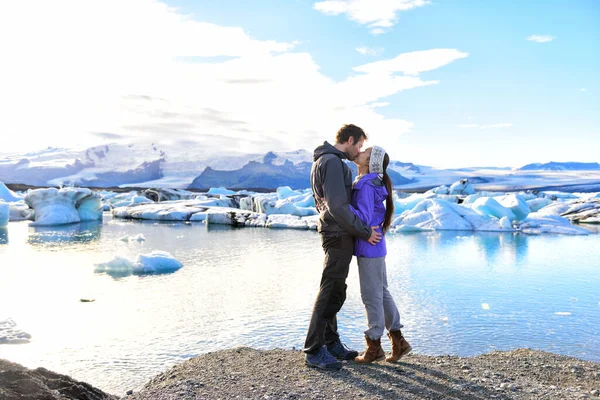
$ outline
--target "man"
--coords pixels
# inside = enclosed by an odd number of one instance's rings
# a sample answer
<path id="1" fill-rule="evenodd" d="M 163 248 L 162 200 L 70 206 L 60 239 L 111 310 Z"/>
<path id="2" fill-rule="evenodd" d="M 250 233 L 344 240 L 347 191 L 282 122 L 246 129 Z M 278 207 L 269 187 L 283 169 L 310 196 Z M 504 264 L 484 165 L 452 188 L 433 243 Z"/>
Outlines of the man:
<path id="1" fill-rule="evenodd" d="M 315 302 L 304 348 L 306 364 L 312 367 L 337 370 L 342 369 L 342 364 L 339 360 L 350 360 L 358 356 L 358 352 L 350 349 L 341 342 L 338 336 L 336 314 L 341 309 L 346 297 L 346 280 L 353 255 L 354 236 L 358 236 L 374 244 L 381 240 L 381 234 L 375 231 L 376 227 L 366 226 L 350 209 L 352 182 L 351 172 L 343 159 L 354 160 L 358 155 L 367 136 L 361 128 L 351 124 L 343 126 L 337 133 L 335 146 L 326 142 L 314 151 L 314 161 L 311 172 L 311 184 L 316 206 L 320 214 L 318 229 L 321 236 L 325 257 L 319 293 Z"/>

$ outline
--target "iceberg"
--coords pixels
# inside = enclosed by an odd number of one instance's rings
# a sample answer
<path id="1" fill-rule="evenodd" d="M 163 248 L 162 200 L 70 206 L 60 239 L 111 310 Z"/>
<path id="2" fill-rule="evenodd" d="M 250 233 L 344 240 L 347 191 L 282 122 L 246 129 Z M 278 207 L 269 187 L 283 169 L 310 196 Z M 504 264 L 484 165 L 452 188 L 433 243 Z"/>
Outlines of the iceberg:
<path id="1" fill-rule="evenodd" d="M 538 213 L 532 213 L 523 221 L 518 226 L 519 231 L 529 234 L 548 234 L 581 235 L 588 235 L 590 232 L 580 227 L 575 226 L 566 218 L 555 215 L 545 215 Z"/>
<path id="2" fill-rule="evenodd" d="M 486 216 L 494 217 L 500 219 L 504 217 L 508 218 L 510 221 L 514 221 L 516 219 L 515 215 L 512 210 L 505 207 L 498 203 L 494 198 L 490 197 L 480 197 L 473 202 L 469 207 L 481 215 Z"/>
<path id="3" fill-rule="evenodd" d="M 0 344 L 19 344 L 30 343 L 31 335 L 17 328 L 17 324 L 11 319 L 9 318 L 4 320 L 0 320 Z"/>
<path id="4" fill-rule="evenodd" d="M 142 242 L 146 240 L 144 235 L 140 233 L 140 234 L 134 236 L 126 235 L 120 238 L 119 240 L 125 242 L 131 242 L 136 241 L 141 243 Z"/>
<path id="5" fill-rule="evenodd" d="M 220 225 L 228 225 L 236 227 L 257 227 L 283 229 L 303 229 L 316 230 L 319 216 L 319 215 L 303 217 L 288 215 L 276 214 L 268 215 L 261 213 L 254 213 L 243 210 L 230 210 L 222 212 L 215 209 L 206 214 L 206 221 L 207 225 L 213 224 Z"/>
<path id="6" fill-rule="evenodd" d="M 479 231 L 514 231 L 514 228 L 507 228 L 505 223 L 496 218 L 482 215 L 468 208 L 440 199 L 427 199 L 420 203 L 411 210 L 404 212 L 392 221 L 392 227 L 400 226 L 404 225 L 403 230 L 406 231 L 411 227 L 430 230 L 456 230 Z"/>
<path id="7" fill-rule="evenodd" d="M 495 200 L 501 205 L 509 209 L 514 213 L 515 219 L 520 221 L 524 220 L 531 211 L 527 203 L 525 198 L 520 194 L 505 194 L 507 195 L 494 197 Z"/>
<path id="8" fill-rule="evenodd" d="M 536 212 L 540 210 L 548 205 L 552 203 L 552 200 L 546 197 L 538 197 L 540 198 L 531 199 L 526 201 L 529 208 L 531 212 Z"/>
<path id="9" fill-rule="evenodd" d="M 149 274 L 170 273 L 179 270 L 183 265 L 182 263 L 167 252 L 155 250 L 148 254 L 139 254 L 135 262 L 123 256 L 117 256 L 112 260 L 108 262 L 95 265 L 94 273 L 106 273 L 112 276 L 127 276 L 133 274 Z"/>
<path id="10" fill-rule="evenodd" d="M 591 198 L 576 200 L 570 203 L 570 207 L 561 213 L 560 215 L 568 219 L 573 222 L 580 223 L 600 223 L 600 198 L 593 197 Z"/>
<path id="11" fill-rule="evenodd" d="M 35 219 L 32 225 L 42 226 L 68 224 L 76 222 L 98 220 L 102 219 L 102 214 L 101 199 L 100 195 L 92 193 L 91 190 L 84 188 L 64 188 L 62 189 L 50 188 L 48 189 L 38 189 L 30 191 L 25 197 L 25 203 L 35 211 Z"/>
<path id="12" fill-rule="evenodd" d="M 9 204 L 4 202 L 5 201 L 0 200 L 0 227 L 6 227 L 10 219 L 10 213 L 11 209 Z"/>
<path id="13" fill-rule="evenodd" d="M 22 196 L 20 196 L 11 190 L 2 182 L 0 182 L 0 200 L 3 200 L 8 203 L 14 202 L 18 202 L 23 200 Z"/>
<path id="14" fill-rule="evenodd" d="M 454 195 L 470 195 L 475 194 L 475 191 L 472 186 L 469 182 L 468 179 L 463 179 L 457 182 L 456 182 L 451 185 L 447 194 Z"/>
<path id="15" fill-rule="evenodd" d="M 223 207 L 230 208 L 233 206 L 231 199 L 209 199 L 207 200 L 191 200 L 167 201 L 159 203 L 143 204 L 129 206 L 117 207 L 112 210 L 113 216 L 117 218 L 149 220 L 176 221 L 180 221 L 199 220 L 194 217 L 195 214 L 205 212 L 209 209 L 215 207 Z"/>
<path id="16" fill-rule="evenodd" d="M 212 195 L 231 195 L 236 194 L 236 192 L 231 190 L 229 190 L 223 187 L 218 187 L 220 188 L 210 188 L 207 193 L 207 194 Z"/>

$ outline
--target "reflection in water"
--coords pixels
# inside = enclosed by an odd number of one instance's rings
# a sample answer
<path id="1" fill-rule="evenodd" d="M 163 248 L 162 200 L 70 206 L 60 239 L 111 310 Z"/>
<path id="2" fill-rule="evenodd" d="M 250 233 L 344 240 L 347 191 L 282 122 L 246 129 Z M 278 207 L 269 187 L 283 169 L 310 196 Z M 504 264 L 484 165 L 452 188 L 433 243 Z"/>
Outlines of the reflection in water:
<path id="1" fill-rule="evenodd" d="M 69 243 L 90 243 L 99 239 L 102 228 L 102 221 L 86 221 L 67 225 L 53 226 L 35 226 L 29 228 L 28 243 L 32 245 L 57 246 L 62 246 Z"/>
<path id="2" fill-rule="evenodd" d="M 0 245 L 3 244 L 7 244 L 8 242 L 8 228 L 6 227 L 0 227 Z"/>

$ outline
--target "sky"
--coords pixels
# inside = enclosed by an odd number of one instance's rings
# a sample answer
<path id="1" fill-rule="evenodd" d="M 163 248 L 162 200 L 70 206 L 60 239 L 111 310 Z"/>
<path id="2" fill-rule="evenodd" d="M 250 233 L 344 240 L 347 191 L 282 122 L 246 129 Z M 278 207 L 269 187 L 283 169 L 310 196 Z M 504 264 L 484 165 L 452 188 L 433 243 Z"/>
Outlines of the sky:
<path id="1" fill-rule="evenodd" d="M 141 0 L 0 1 L 0 117 L 1 153 L 33 151 L 48 147 L 84 148 L 107 143 L 153 142 L 172 147 L 194 147 L 207 154 L 240 152 L 249 153 L 303 149 L 311 151 L 325 140 L 332 142 L 338 128 L 349 122 L 360 126 L 370 135 L 367 144 L 384 146 L 393 159 L 442 168 L 477 166 L 519 167 L 532 162 L 565 161 L 600 162 L 600 1 L 592 0 L 477 1 L 473 0 L 341 0 L 333 1 L 277 0 L 161 1 Z"/>

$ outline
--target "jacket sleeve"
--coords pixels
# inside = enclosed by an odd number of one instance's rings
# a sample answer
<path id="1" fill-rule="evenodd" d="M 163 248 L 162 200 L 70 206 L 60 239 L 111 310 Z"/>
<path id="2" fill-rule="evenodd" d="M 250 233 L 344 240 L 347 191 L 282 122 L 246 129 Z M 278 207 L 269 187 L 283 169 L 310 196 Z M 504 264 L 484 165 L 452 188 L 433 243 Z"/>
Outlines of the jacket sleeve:
<path id="1" fill-rule="evenodd" d="M 351 210 L 347 195 L 346 188 L 344 184 L 344 174 L 342 162 L 339 158 L 335 157 L 324 162 L 322 166 L 324 204 L 330 214 L 342 227 L 345 230 L 352 235 L 368 240 L 371 234 L 371 228 L 362 222 Z"/>
<path id="2" fill-rule="evenodd" d="M 356 190 L 354 201 L 353 199 L 354 206 L 351 206 L 351 209 L 356 216 L 365 224 L 369 226 L 371 222 L 374 210 L 375 202 L 375 192 L 373 187 L 368 185 L 363 185 L 360 189 Z"/>

